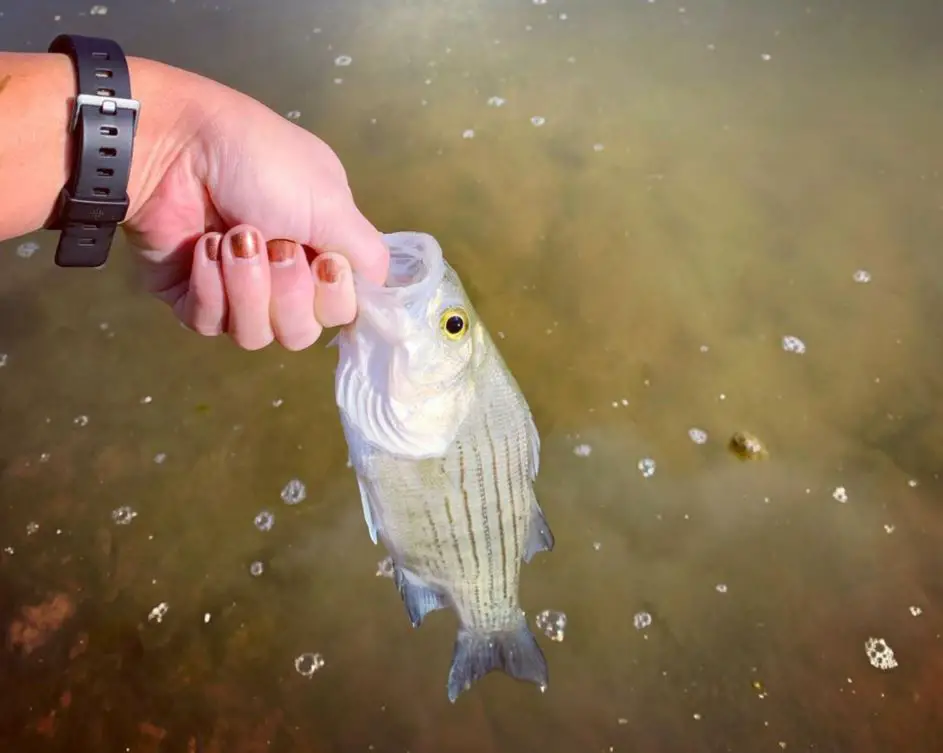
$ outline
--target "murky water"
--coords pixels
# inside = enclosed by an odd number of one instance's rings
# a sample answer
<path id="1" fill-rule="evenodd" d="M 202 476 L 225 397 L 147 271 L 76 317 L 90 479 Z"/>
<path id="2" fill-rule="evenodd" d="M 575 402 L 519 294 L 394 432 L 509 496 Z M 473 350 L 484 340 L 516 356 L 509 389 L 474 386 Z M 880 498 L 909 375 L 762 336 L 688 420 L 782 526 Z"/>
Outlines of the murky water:
<path id="1" fill-rule="evenodd" d="M 247 91 L 321 135 L 343 156 L 361 206 L 380 228 L 432 231 L 460 272 L 530 401 L 545 441 L 538 493 L 557 538 L 557 549 L 525 568 L 521 598 L 532 620 L 545 609 L 566 614 L 562 642 L 542 638 L 552 673 L 547 694 L 492 674 L 451 707 L 444 691 L 456 623 L 443 612 L 413 631 L 367 537 L 333 402 L 333 350 L 245 352 L 183 331 L 163 306 L 135 292 L 132 266 L 119 248 L 106 272 L 65 271 L 53 267 L 54 236 L 40 233 L 0 247 L 0 675 L 0 737 L 5 751 L 583 751 L 938 751 L 943 745 L 941 492 L 943 356 L 940 352 L 943 99 L 939 4 L 705 0 L 684 6 L 663 0 L 432 2 L 122 2 L 97 13 L 72 1 L 1 4 L 0 38 L 6 48 L 41 49 L 59 30 L 117 36 L 129 50 L 195 69 Z M 725 447 L 736 430 L 760 437 L 770 458 L 741 463 Z"/>

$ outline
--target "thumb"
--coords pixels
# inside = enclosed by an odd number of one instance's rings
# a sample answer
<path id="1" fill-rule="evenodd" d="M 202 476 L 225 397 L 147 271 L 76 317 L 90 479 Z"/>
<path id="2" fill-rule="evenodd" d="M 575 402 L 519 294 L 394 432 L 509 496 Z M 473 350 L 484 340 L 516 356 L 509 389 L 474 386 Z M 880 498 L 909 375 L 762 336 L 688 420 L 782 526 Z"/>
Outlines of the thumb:
<path id="1" fill-rule="evenodd" d="M 300 243 L 311 247 L 320 253 L 331 252 L 339 254 L 348 259 L 354 272 L 379 285 L 385 284 L 389 265 L 389 252 L 381 234 L 358 209 L 348 190 L 339 192 L 335 200 L 321 201 L 315 208 L 310 236 L 306 239 L 297 239 Z"/>

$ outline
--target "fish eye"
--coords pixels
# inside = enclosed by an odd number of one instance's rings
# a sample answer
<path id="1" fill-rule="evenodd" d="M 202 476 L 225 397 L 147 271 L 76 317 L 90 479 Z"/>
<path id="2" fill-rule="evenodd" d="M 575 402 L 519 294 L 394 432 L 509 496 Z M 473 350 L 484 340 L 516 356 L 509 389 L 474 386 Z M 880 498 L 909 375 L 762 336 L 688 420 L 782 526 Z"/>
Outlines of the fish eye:
<path id="1" fill-rule="evenodd" d="M 440 327 L 445 336 L 453 340 L 458 340 L 467 332 L 468 323 L 467 313 L 461 308 L 455 307 L 450 308 L 443 312 L 440 318 Z"/>

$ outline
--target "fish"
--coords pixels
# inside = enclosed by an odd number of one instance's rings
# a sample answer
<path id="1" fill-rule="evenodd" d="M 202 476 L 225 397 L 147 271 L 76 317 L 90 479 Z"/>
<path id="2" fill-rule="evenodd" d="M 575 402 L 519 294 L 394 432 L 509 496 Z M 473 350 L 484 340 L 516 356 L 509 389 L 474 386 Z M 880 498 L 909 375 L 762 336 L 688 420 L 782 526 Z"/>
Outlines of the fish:
<path id="1" fill-rule="evenodd" d="M 546 659 L 520 605 L 519 588 L 522 564 L 554 548 L 554 537 L 535 495 L 534 484 L 539 470 L 540 438 L 530 407 L 435 237 L 425 233 L 404 231 L 382 235 L 390 254 L 389 273 L 383 286 L 354 274 L 357 310 L 354 320 L 342 328 L 335 340 L 339 354 L 335 377 L 335 394 L 350 460 L 358 484 L 364 518 L 373 544 L 382 543 L 392 561 L 392 575 L 413 628 L 418 628 L 428 613 L 451 608 L 459 622 L 447 684 L 448 698 L 452 703 L 482 677 L 495 670 L 547 690 L 550 679 Z"/>

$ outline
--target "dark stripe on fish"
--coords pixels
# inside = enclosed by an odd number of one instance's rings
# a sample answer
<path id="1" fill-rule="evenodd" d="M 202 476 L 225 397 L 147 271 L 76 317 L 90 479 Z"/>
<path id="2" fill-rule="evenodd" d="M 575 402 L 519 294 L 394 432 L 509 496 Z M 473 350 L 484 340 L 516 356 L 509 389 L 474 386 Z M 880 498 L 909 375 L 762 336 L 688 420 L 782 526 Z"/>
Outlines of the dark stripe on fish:
<path id="1" fill-rule="evenodd" d="M 502 488 L 500 481 L 498 453 L 497 448 L 486 417 L 485 426 L 486 435 L 491 453 L 491 461 L 496 504 L 499 540 L 501 549 L 502 585 L 502 592 L 504 601 L 508 601 L 508 584 L 507 549 L 504 520 L 504 509 L 513 505 L 513 498 L 501 492 L 511 490 L 509 483 L 506 490 Z"/>
<path id="2" fill-rule="evenodd" d="M 468 535 L 475 567 L 474 591 L 476 600 L 476 604 L 480 604 L 480 581 L 481 565 L 477 547 L 468 492 L 466 484 L 465 454 L 463 445 L 460 441 L 457 445 L 460 477 L 460 487 L 468 530 Z"/>
<path id="3" fill-rule="evenodd" d="M 477 480 L 476 489 L 479 500 L 482 519 L 482 528 L 485 545 L 485 551 L 487 567 L 488 585 L 488 599 L 493 605 L 497 600 L 495 588 L 495 571 L 493 557 L 493 550 L 489 518 L 489 500 L 485 489 L 484 468 L 479 443 L 475 442 L 472 447 L 476 463 Z M 486 437 L 488 436 L 487 423 L 487 417 L 482 426 Z"/>

